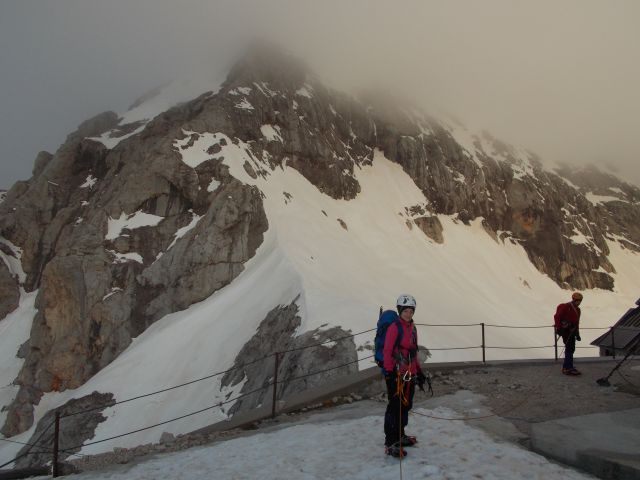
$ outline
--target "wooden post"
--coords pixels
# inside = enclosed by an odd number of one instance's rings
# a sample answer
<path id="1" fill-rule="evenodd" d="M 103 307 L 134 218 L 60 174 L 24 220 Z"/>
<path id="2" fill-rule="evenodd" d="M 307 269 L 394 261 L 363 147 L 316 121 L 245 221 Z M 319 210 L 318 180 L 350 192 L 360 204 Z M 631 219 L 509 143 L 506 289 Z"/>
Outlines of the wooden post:
<path id="1" fill-rule="evenodd" d="M 482 335 L 482 359 L 483 363 L 486 363 L 485 344 L 485 323 L 483 322 L 481 323 Z"/>
<path id="2" fill-rule="evenodd" d="M 59 449 L 59 436 L 60 418 L 60 414 L 57 410 L 55 414 L 54 437 L 53 451 L 52 468 L 52 475 L 54 478 L 59 476 L 59 467 L 58 463 Z"/>
<path id="3" fill-rule="evenodd" d="M 275 356 L 275 362 L 273 388 L 272 411 L 272 418 L 275 418 L 276 414 L 277 396 L 278 375 L 279 361 L 279 357 L 280 353 L 276 351 Z"/>

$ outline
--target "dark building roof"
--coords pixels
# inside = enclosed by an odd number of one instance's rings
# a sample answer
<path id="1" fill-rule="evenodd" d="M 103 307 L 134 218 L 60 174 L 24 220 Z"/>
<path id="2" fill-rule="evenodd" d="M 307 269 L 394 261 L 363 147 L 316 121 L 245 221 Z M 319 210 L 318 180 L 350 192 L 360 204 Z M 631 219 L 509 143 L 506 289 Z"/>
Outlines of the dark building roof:
<path id="1" fill-rule="evenodd" d="M 625 349 L 633 345 L 634 341 L 640 337 L 640 298 L 636 303 L 637 307 L 628 310 L 613 327 L 613 337 L 611 330 L 600 336 L 590 344 L 593 345 L 606 348 Z"/>

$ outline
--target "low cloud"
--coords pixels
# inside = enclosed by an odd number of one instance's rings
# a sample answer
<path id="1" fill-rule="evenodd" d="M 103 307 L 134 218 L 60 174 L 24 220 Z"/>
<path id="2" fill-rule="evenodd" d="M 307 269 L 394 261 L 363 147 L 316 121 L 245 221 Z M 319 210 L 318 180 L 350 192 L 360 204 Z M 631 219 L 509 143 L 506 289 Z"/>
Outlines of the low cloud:
<path id="1" fill-rule="evenodd" d="M 0 122 L 0 187 L 29 176 L 33 159 L 39 149 L 54 150 L 69 131 L 86 118 L 107 108 L 120 111 L 145 91 L 179 76 L 214 72 L 250 38 L 255 36 L 271 38 L 308 61 L 315 71 L 341 89 L 377 87 L 401 93 L 429 111 L 449 111 L 473 129 L 487 129 L 499 138 L 533 149 L 546 160 L 617 167 L 620 175 L 640 186 L 640 143 L 636 132 L 640 109 L 640 96 L 636 92 L 640 79 L 640 30 L 635 26 L 640 16 L 640 3 L 633 1 L 606 2 L 582 0 L 523 2 L 500 0 L 477 2 L 408 1 L 392 3 L 379 1 L 307 2 L 281 0 L 222 2 L 188 0 L 178 3 L 155 0 L 122 1 L 60 0 L 53 4 L 28 0 L 3 3 L 0 19 L 1 70 L 0 105 L 4 114 Z"/>

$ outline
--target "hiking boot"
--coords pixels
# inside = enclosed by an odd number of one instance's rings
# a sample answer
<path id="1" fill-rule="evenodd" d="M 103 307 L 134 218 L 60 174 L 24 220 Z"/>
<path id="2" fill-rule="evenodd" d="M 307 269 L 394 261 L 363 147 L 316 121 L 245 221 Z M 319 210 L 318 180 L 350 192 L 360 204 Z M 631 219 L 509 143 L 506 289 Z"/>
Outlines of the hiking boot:
<path id="1" fill-rule="evenodd" d="M 571 376 L 577 376 L 582 374 L 576 369 L 574 368 L 567 369 L 563 368 L 562 371 L 563 374 Z"/>
<path id="2" fill-rule="evenodd" d="M 407 452 L 400 446 L 398 442 L 388 446 L 385 446 L 385 454 L 388 455 L 395 457 L 402 458 L 406 456 L 407 456 Z"/>
<path id="3" fill-rule="evenodd" d="M 400 441 L 402 446 L 413 446 L 417 443 L 417 439 L 415 436 L 411 436 L 403 434 Z"/>

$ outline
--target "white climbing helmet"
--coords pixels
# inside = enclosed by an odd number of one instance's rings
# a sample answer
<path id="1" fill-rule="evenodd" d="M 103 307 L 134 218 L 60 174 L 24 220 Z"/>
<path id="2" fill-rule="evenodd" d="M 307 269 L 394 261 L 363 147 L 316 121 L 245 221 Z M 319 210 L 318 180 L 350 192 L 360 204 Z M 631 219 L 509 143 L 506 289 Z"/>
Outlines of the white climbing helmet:
<path id="1" fill-rule="evenodd" d="M 398 297 L 396 304 L 398 308 L 402 307 L 403 308 L 407 308 L 409 307 L 414 309 L 415 311 L 416 306 L 416 302 L 415 298 L 411 295 L 407 294 L 403 294 Z"/>

